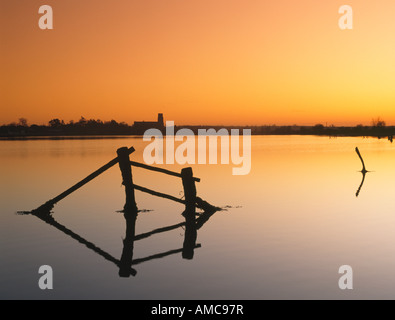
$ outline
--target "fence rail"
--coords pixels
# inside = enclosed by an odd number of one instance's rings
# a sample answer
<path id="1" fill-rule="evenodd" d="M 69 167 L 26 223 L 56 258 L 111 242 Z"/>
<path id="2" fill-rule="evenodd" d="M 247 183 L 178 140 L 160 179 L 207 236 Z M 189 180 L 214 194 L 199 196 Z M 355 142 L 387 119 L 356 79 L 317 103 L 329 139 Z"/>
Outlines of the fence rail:
<path id="1" fill-rule="evenodd" d="M 44 204 L 38 208 L 33 211 L 47 211 L 51 209 L 54 205 L 68 196 L 75 191 L 79 189 L 86 184 L 115 165 L 119 162 L 119 157 L 116 157 L 83 179 L 68 189 L 52 199 L 48 201 Z M 136 150 L 132 147 L 129 148 L 126 148 L 126 152 L 128 156 Z"/>
<path id="2" fill-rule="evenodd" d="M 165 198 L 182 204 L 185 204 L 185 201 L 174 196 L 163 193 L 149 189 L 149 188 L 144 187 L 134 184 L 134 189 L 138 190 L 142 192 L 150 194 L 154 196 Z"/>
<path id="3" fill-rule="evenodd" d="M 180 173 L 176 172 L 161 168 L 155 167 L 141 163 L 133 161 L 130 161 L 130 164 L 133 166 L 145 169 L 162 173 L 173 176 L 177 177 L 182 178 L 182 176 Z M 193 177 L 193 180 L 197 182 L 201 182 L 200 178 Z"/>

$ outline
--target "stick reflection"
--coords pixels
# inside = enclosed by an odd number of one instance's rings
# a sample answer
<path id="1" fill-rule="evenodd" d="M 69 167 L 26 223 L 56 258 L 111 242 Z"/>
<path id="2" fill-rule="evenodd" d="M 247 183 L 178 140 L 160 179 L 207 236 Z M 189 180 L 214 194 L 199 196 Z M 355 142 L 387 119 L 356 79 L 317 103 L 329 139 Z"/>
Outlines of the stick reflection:
<path id="1" fill-rule="evenodd" d="M 362 175 L 362 180 L 360 185 L 356 193 L 356 197 L 358 197 L 363 186 L 365 181 L 366 173 L 368 172 L 365 172 L 361 171 Z"/>

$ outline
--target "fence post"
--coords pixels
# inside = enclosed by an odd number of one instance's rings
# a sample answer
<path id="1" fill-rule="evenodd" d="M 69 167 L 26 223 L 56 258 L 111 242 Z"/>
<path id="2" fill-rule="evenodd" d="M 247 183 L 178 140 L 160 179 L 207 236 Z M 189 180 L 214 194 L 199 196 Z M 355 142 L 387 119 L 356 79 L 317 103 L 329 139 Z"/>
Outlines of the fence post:
<path id="1" fill-rule="evenodd" d="M 186 209 L 187 213 L 192 212 L 195 217 L 196 194 L 196 189 L 195 182 L 193 179 L 193 172 L 191 167 L 187 167 L 189 168 L 183 168 L 181 172 L 183 186 L 186 205 Z"/>
<path id="2" fill-rule="evenodd" d="M 193 173 L 192 168 L 188 167 L 189 168 L 183 168 L 181 172 L 184 191 L 185 201 L 186 208 L 184 214 L 186 222 L 185 235 L 183 247 L 182 256 L 185 259 L 193 259 L 195 245 L 197 236 L 196 223 L 196 189 L 195 182 L 193 178 Z"/>
<path id="3" fill-rule="evenodd" d="M 117 150 L 119 166 L 122 174 L 123 182 L 124 187 L 125 185 L 126 202 L 124 208 L 124 212 L 132 213 L 137 215 L 137 207 L 135 199 L 134 189 L 131 166 L 127 147 L 122 147 Z"/>

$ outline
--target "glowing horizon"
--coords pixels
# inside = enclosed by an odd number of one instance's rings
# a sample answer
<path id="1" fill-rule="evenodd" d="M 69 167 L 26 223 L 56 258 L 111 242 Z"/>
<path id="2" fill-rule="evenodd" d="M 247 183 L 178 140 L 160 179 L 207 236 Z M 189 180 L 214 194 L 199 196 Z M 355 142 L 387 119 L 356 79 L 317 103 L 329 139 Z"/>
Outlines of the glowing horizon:
<path id="1" fill-rule="evenodd" d="M 340 1 L 325 3 L 309 0 L 294 1 L 282 0 L 271 2 L 259 0 L 195 0 L 97 1 L 93 4 L 74 0 L 60 2 L 50 0 L 45 3 L 54 9 L 54 30 L 38 29 L 38 9 L 43 3 L 37 0 L 5 1 L 1 2 L 0 60 L 1 72 L 0 124 L 16 122 L 23 117 L 31 124 L 44 124 L 55 118 L 78 121 L 82 115 L 87 119 L 114 120 L 131 124 L 135 121 L 155 120 L 158 112 L 179 125 L 314 125 L 318 123 L 340 126 L 370 125 L 372 119 L 380 117 L 389 125 L 395 124 L 395 61 L 395 44 L 393 40 L 395 3 L 389 0 L 369 1 L 348 1 L 354 12 L 354 30 L 341 30 L 338 26 Z"/>

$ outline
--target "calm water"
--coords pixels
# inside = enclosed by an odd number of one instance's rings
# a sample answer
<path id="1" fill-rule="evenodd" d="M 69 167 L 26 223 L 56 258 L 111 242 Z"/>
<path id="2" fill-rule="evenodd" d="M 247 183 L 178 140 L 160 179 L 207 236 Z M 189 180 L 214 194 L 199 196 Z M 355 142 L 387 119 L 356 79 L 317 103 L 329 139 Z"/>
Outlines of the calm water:
<path id="1" fill-rule="evenodd" d="M 137 151 L 131 156 L 133 160 L 142 161 L 142 151 L 147 144 L 140 139 L 0 141 L 0 192 L 1 202 L 0 225 L 0 299 L 18 298 L 53 299 L 61 298 L 92 299 L 310 299 L 395 298 L 395 146 L 386 140 L 354 138 L 340 138 L 285 136 L 253 136 L 252 141 L 252 170 L 248 176 L 232 176 L 232 165 L 193 165 L 194 174 L 202 180 L 197 185 L 198 195 L 210 203 L 228 209 L 214 214 L 198 232 L 197 241 L 202 247 L 195 249 L 194 260 L 184 260 L 179 252 L 155 260 L 152 256 L 182 248 L 185 231 L 182 227 L 135 241 L 133 259 L 150 258 L 134 266 L 136 277 L 119 278 L 117 266 L 63 232 L 31 215 L 17 215 L 16 212 L 36 208 L 113 158 L 118 147 L 134 146 Z M 125 221 L 121 212 L 125 198 L 119 170 L 117 165 L 55 206 L 53 216 L 57 222 L 116 259 L 120 259 L 125 233 Z M 183 205 L 135 191 L 138 207 L 147 211 L 139 213 L 136 224 L 136 235 L 183 222 Z M 180 179 L 134 168 L 134 183 L 182 198 L 182 185 Z M 41 291 L 38 286 L 38 268 L 44 264 L 52 266 L 54 273 L 54 290 Z M 338 287 L 339 267 L 346 264 L 354 269 L 354 291 L 341 291 Z M 362 179 L 361 164 L 354 150 L 357 145 L 360 149 L 369 171 L 357 198 L 356 194 Z M 162 166 L 178 172 L 182 167 L 178 165 Z"/>

